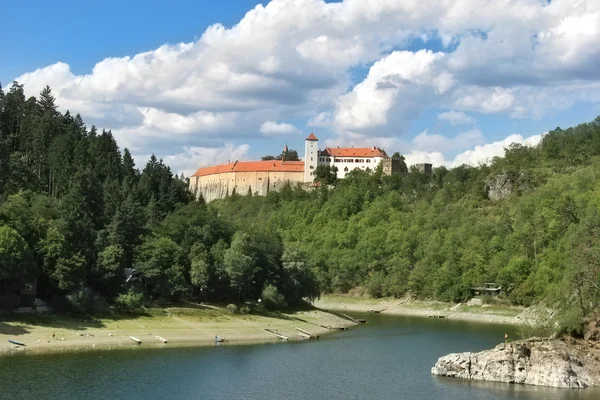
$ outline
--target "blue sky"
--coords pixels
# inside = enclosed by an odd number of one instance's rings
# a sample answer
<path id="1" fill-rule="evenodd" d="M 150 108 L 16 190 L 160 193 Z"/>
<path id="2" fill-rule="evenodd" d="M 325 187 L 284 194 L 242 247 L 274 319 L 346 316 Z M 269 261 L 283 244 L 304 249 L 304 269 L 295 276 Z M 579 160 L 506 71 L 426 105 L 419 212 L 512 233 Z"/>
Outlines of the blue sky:
<path id="1" fill-rule="evenodd" d="M 326 3 L 320 0 L 275 0 L 257 7 L 256 1 L 238 0 L 225 2 L 178 0 L 153 4 L 136 0 L 95 2 L 36 0 L 4 3 L 0 37 L 0 81 L 6 90 L 15 77 L 24 84 L 28 95 L 35 95 L 47 83 L 53 88 L 61 109 L 80 113 L 89 124 L 113 130 L 121 146 L 130 148 L 140 163 L 152 152 L 164 157 L 175 169 L 189 172 L 199 166 L 235 159 L 253 159 L 268 153 L 278 153 L 285 142 L 301 151 L 304 137 L 314 130 L 323 146 L 380 146 L 389 152 L 400 151 L 412 162 L 430 162 L 452 166 L 464 162 L 476 164 L 499 154 L 509 141 L 536 144 L 542 131 L 588 121 L 600 114 L 600 46 L 600 5 L 596 2 L 522 0 L 503 5 L 491 0 L 475 0 L 429 7 L 417 0 L 377 3 L 361 0 Z"/>

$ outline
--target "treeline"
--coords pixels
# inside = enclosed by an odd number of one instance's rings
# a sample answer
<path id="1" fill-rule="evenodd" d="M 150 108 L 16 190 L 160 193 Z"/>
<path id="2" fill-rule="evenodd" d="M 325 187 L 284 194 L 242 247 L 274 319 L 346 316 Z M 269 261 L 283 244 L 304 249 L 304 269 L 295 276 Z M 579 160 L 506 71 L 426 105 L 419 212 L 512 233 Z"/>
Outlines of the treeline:
<path id="1" fill-rule="evenodd" d="M 0 309 L 13 309 L 20 306 L 31 306 L 37 297 L 59 309 L 89 311 L 113 304 L 127 308 L 137 307 L 144 301 L 167 300 L 194 297 L 213 300 L 238 302 L 258 298 L 264 293 L 274 306 L 297 303 L 301 298 L 318 296 L 316 281 L 304 266 L 305 255 L 293 246 L 286 248 L 277 234 L 263 229 L 254 230 L 236 229 L 203 204 L 194 202 L 185 179 L 177 177 L 164 163 L 153 155 L 139 172 L 128 149 L 121 152 L 111 132 L 86 127 L 80 116 L 60 113 L 50 88 L 46 87 L 38 97 L 25 98 L 23 86 L 15 82 L 6 94 L 0 87 Z"/>
<path id="2" fill-rule="evenodd" d="M 476 167 L 465 166 L 449 169 L 438 167 L 429 175 L 414 169 L 397 176 L 385 176 L 379 170 L 371 174 L 356 170 L 337 183 L 334 190 L 321 189 L 310 193 L 291 188 L 263 197 L 234 197 L 211 203 L 210 208 L 219 212 L 233 225 L 279 232 L 286 246 L 294 246 L 305 253 L 322 289 L 327 292 L 345 292 L 361 286 L 374 297 L 411 295 L 448 301 L 462 301 L 470 297 L 470 288 L 493 282 L 502 286 L 505 300 L 514 304 L 527 305 L 542 301 L 570 312 L 564 315 L 574 321 L 597 307 L 600 296 L 600 116 L 595 121 L 564 130 L 558 128 L 548 133 L 537 147 L 509 146 L 503 158 L 495 158 L 489 165 Z M 491 201 L 493 191 L 504 191 L 504 199 Z"/>

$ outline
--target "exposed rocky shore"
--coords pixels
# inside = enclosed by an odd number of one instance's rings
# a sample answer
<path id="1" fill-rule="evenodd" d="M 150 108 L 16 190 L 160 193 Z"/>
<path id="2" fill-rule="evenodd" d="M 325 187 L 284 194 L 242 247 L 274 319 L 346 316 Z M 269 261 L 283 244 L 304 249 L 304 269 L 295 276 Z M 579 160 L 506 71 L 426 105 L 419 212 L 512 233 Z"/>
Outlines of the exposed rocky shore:
<path id="1" fill-rule="evenodd" d="M 498 345 L 493 349 L 475 353 L 470 352 L 449 354 L 440 358 L 432 369 L 431 374 L 466 379 L 525 384 L 563 388 L 583 388 L 600 385 L 600 365 L 598 353 L 594 346 L 584 342 L 566 341 L 554 339 L 538 338 L 532 338 Z"/>

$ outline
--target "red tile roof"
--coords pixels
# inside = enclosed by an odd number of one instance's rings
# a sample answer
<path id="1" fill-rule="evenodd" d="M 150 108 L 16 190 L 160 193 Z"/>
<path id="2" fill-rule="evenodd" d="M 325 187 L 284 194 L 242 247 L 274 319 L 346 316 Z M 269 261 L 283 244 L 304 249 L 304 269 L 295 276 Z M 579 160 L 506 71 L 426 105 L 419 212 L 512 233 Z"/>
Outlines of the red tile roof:
<path id="1" fill-rule="evenodd" d="M 318 138 L 313 134 L 315 133 L 311 133 L 306 139 L 307 140 L 314 141 L 318 141 Z"/>
<path id="2" fill-rule="evenodd" d="M 198 177 L 211 175 L 230 172 L 304 172 L 304 161 L 287 161 L 283 162 L 280 160 L 270 160 L 268 161 L 236 161 L 235 163 L 231 163 L 208 167 L 199 168 L 192 176 L 198 176 Z"/>
<path id="3" fill-rule="evenodd" d="M 346 157 L 350 156 L 363 157 L 387 157 L 387 154 L 381 149 L 376 147 L 364 148 L 341 148 L 327 148 L 323 150 L 321 154 L 336 157 Z"/>

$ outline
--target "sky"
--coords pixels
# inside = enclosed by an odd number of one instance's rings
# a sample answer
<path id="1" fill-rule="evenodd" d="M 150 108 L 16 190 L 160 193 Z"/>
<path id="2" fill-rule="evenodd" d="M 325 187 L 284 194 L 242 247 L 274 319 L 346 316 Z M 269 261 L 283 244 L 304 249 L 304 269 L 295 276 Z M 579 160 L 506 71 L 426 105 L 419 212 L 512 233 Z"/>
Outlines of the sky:
<path id="1" fill-rule="evenodd" d="M 113 131 L 121 148 L 129 148 L 141 168 L 152 152 L 167 162 L 175 171 L 189 174 L 198 167 L 280 153 L 286 143 L 303 155 L 304 140 L 311 131 L 318 135 L 320 147 L 380 146 L 390 154 L 397 151 L 405 155 L 408 163 L 429 162 L 450 167 L 466 163 L 477 166 L 503 154 L 503 149 L 511 143 L 534 145 L 551 129 L 588 122 L 600 114 L 600 0 L 347 0 L 329 3 L 322 0 L 275 0 L 261 3 L 245 0 L 212 1 L 176 0 L 149 3 L 141 0 L 91 2 L 32 0 L 3 4 L 0 28 L 0 82 L 6 91 L 14 79 L 23 84 L 27 95 L 37 95 L 46 84 L 52 88 L 61 111 L 80 113 L 88 125 Z"/>

